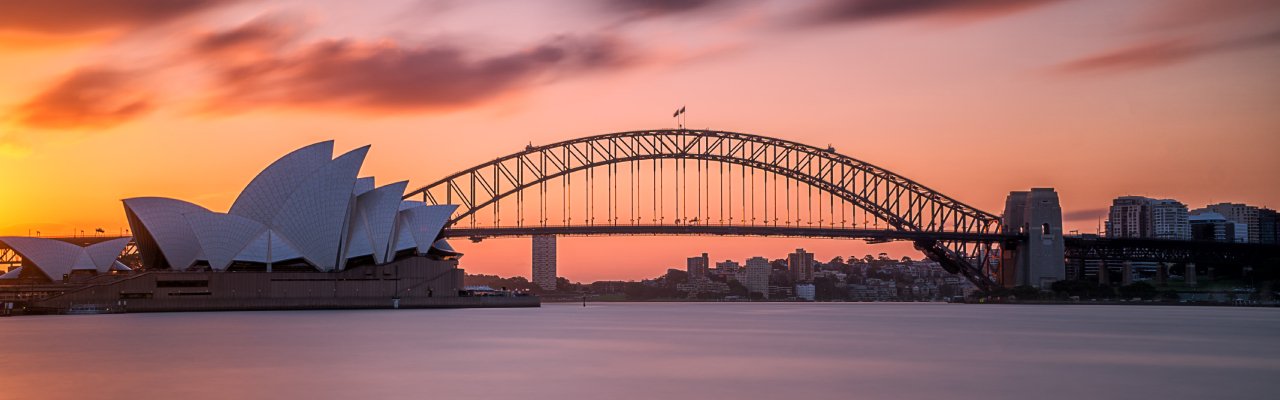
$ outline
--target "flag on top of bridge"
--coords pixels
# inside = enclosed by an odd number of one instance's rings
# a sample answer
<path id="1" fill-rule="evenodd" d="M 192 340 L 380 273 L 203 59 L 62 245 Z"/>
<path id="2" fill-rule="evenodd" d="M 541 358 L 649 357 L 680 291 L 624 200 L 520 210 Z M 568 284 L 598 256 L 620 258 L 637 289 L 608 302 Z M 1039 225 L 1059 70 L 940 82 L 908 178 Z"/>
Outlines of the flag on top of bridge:
<path id="1" fill-rule="evenodd" d="M 685 107 L 683 106 L 677 110 L 673 113 L 673 117 L 677 117 L 685 112 Z"/>

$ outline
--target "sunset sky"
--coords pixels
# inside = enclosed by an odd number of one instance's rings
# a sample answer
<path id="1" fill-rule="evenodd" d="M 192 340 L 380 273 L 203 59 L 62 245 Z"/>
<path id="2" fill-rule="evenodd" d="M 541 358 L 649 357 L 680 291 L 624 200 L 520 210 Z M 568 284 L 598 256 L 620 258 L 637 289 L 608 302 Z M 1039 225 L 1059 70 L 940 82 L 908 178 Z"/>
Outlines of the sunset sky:
<path id="1" fill-rule="evenodd" d="M 362 175 L 375 175 L 383 184 L 408 178 L 411 188 L 533 144 L 611 132 L 674 127 L 671 111 L 685 104 L 690 127 L 747 132 L 837 148 L 842 153 L 889 169 L 979 208 L 999 214 L 1008 191 L 1053 186 L 1061 195 L 1068 230 L 1094 231 L 1111 198 L 1128 194 L 1175 198 L 1194 208 L 1222 200 L 1280 207 L 1280 0 L 1050 0 L 586 1 L 421 1 L 15 0 L 0 5 L 0 235 L 67 235 L 100 227 L 113 234 L 127 228 L 120 199 L 138 196 L 179 197 L 223 212 L 258 171 L 289 150 L 333 138 L 339 152 L 372 144 Z M 872 246 L 855 241 L 703 237 L 695 238 L 565 238 L 560 241 L 560 274 L 574 281 L 653 277 L 704 250 L 714 259 L 782 258 L 788 250 L 804 246 L 822 259 L 878 252 L 919 257 L 906 243 Z M 463 267 L 472 273 L 528 275 L 529 239 L 495 239 L 476 244 L 458 241 Z"/>

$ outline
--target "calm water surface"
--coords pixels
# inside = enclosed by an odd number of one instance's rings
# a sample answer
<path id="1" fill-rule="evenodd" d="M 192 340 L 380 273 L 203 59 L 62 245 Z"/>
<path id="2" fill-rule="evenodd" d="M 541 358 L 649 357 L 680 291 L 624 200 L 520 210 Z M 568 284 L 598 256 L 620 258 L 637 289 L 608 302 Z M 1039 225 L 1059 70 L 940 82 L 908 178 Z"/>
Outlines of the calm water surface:
<path id="1" fill-rule="evenodd" d="M 0 319 L 0 398 L 470 398 L 553 399 L 753 398 L 836 399 L 966 398 L 1071 399 L 1138 398 L 1173 399 L 1270 398 L 1280 392 L 1280 309 L 1125 306 L 1044 306 L 913 304 L 673 304 L 551 304 L 539 309 L 246 312 L 27 317 Z"/>

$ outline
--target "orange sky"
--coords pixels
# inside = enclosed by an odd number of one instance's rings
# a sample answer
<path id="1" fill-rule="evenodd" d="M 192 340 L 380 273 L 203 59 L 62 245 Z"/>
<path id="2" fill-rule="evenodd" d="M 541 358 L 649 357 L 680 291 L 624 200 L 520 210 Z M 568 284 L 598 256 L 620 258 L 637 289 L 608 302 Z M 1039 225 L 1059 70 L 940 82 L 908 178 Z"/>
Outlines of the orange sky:
<path id="1" fill-rule="evenodd" d="M 413 187 L 533 144 L 617 131 L 672 127 L 671 109 L 687 104 L 690 126 L 762 134 L 817 145 L 832 144 L 843 153 L 884 167 L 980 208 L 999 213 L 1007 192 L 1041 185 L 1058 188 L 1070 228 L 1091 232 L 1112 197 L 1129 194 L 1176 198 L 1193 207 L 1222 200 L 1280 207 L 1280 33 L 1280 2 L 1264 0 L 1091 1 L 1087 0 L 980 0 L 965 2 L 863 0 L 650 2 L 633 0 L 528 2 L 388 1 L 370 4 L 311 1 L 256 1 L 53 0 L 0 7 L 0 234 L 25 235 L 30 229 L 57 236 L 100 227 L 112 232 L 127 228 L 119 199 L 147 195 L 181 198 L 223 211 L 258 170 L 292 149 L 332 137 L 340 150 L 373 144 L 363 172 L 386 182 L 410 178 Z M 856 241 L 722 238 L 567 238 L 560 240 L 561 274 L 573 280 L 632 279 L 654 276 L 705 250 L 716 260 L 783 256 L 787 250 L 803 246 L 823 258 L 881 252 L 918 257 L 906 244 L 868 246 Z M 528 274 L 528 239 L 455 243 L 472 273 Z"/>

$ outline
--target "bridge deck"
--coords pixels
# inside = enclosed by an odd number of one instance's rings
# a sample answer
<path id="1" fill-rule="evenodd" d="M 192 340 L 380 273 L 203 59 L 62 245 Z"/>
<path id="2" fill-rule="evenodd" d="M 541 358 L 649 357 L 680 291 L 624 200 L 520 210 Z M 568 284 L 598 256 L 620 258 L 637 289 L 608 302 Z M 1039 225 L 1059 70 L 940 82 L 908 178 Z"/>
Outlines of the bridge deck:
<path id="1" fill-rule="evenodd" d="M 839 228 L 770 226 L 694 225 L 593 225 L 589 226 L 540 226 L 504 227 L 448 228 L 443 233 L 444 237 L 481 239 L 492 237 L 514 237 L 540 235 L 585 236 L 614 235 L 647 235 L 656 236 L 679 235 L 752 236 L 777 237 L 798 237 L 885 240 L 930 240 L 980 242 L 997 242 L 1009 240 L 1022 240 L 1023 236 L 1015 235 L 954 232 L 917 232 L 896 230 Z"/>

